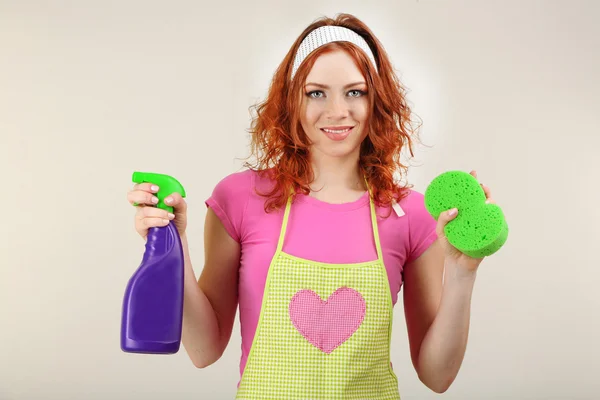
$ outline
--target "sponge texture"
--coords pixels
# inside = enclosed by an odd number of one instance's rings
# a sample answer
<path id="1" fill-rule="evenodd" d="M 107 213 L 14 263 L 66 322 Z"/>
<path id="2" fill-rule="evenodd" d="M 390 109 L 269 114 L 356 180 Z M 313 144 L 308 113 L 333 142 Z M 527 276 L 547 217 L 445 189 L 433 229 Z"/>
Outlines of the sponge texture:
<path id="1" fill-rule="evenodd" d="M 508 226 L 501 208 L 494 204 L 485 204 L 486 198 L 485 193 L 475 177 L 463 171 L 448 171 L 436 177 L 428 186 L 424 195 L 425 206 L 428 212 L 437 220 L 442 212 L 454 208 L 458 208 L 458 215 L 447 224 L 444 231 L 449 243 L 468 256 L 475 258 L 481 258 L 494 254 L 504 245 L 508 237 Z"/>

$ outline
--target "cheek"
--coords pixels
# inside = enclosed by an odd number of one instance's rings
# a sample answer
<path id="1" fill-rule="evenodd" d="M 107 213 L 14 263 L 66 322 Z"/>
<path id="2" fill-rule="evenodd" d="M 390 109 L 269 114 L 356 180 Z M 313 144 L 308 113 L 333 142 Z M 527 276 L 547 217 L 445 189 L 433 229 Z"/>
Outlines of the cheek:
<path id="1" fill-rule="evenodd" d="M 301 111 L 301 124 L 305 134 L 312 141 L 317 140 L 317 134 L 315 131 L 315 125 L 317 125 L 319 114 L 318 110 L 313 106 L 309 105 L 305 105 Z"/>
<path id="2" fill-rule="evenodd" d="M 358 104 L 357 105 L 356 109 L 355 107 L 354 118 L 359 122 L 363 123 L 367 120 L 368 114 L 368 103 L 365 101 Z"/>
<path id="3" fill-rule="evenodd" d="M 314 104 L 309 104 L 305 109 L 305 121 L 310 125 L 314 126 L 318 121 L 321 113 L 319 107 Z"/>

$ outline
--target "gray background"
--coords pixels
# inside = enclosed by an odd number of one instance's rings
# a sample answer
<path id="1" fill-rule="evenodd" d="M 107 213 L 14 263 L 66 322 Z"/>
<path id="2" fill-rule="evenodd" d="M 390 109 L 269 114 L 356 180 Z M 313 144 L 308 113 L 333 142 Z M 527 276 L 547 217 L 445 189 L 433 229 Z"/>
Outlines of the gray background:
<path id="1" fill-rule="evenodd" d="M 238 324 L 224 357 L 206 370 L 195 369 L 183 350 L 175 356 L 142 356 L 122 353 L 119 347 L 121 305 L 125 284 L 140 262 L 145 245 L 133 229 L 134 210 L 125 202 L 133 170 L 163 172 L 177 177 L 188 191 L 190 249 L 197 275 L 202 269 L 204 202 L 220 179 L 239 168 L 247 150 L 248 107 L 265 95 L 275 68 L 303 28 L 319 16 L 349 11 L 365 21 L 382 41 L 407 88 L 414 111 L 423 120 L 422 139 L 409 178 L 419 192 L 438 174 L 448 169 L 476 170 L 505 212 L 512 232 L 504 249 L 482 263 L 474 293 L 470 340 L 462 370 L 444 399 L 597 399 L 600 388 L 598 261 L 599 221 L 598 169 L 600 109 L 600 3 L 593 1 L 341 1 L 253 2 L 145 1 L 27 1 L 0 1 L 0 165 L 2 173 L 0 249 L 0 396 L 1 400 L 71 399 L 233 399 L 239 374 L 240 345 Z M 401 299 L 396 308 L 392 357 L 403 400 L 441 398 L 420 384 L 410 362 Z"/>

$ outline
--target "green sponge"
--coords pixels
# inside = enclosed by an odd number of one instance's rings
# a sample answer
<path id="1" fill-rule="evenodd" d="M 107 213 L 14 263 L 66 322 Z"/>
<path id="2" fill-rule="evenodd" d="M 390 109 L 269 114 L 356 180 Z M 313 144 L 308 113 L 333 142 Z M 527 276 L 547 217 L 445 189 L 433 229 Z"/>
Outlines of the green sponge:
<path id="1" fill-rule="evenodd" d="M 508 226 L 501 208 L 494 204 L 486 204 L 486 195 L 476 178 L 468 173 L 461 171 L 448 171 L 436 177 L 428 186 L 424 195 L 425 207 L 436 221 L 442 212 L 455 208 L 458 208 L 458 215 L 447 224 L 444 231 L 449 243 L 463 253 L 474 258 L 481 258 L 491 255 L 500 249 L 506 242 L 508 235 Z"/>

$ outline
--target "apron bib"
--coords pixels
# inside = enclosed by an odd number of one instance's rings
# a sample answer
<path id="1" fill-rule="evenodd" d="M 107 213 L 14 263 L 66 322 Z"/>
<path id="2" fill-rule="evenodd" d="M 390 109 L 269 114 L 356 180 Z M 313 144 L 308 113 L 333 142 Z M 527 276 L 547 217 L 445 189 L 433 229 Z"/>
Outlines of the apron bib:
<path id="1" fill-rule="evenodd" d="M 236 400 L 330 400 L 399 400 L 398 382 L 390 363 L 390 344 L 393 310 L 390 288 L 381 249 L 374 203 L 370 195 L 370 208 L 373 233 L 378 255 L 378 260 L 363 263 L 337 264 L 322 263 L 295 257 L 282 251 L 291 205 L 291 196 L 286 206 L 277 248 L 269 268 L 258 324 L 245 368 L 238 388 Z"/>

